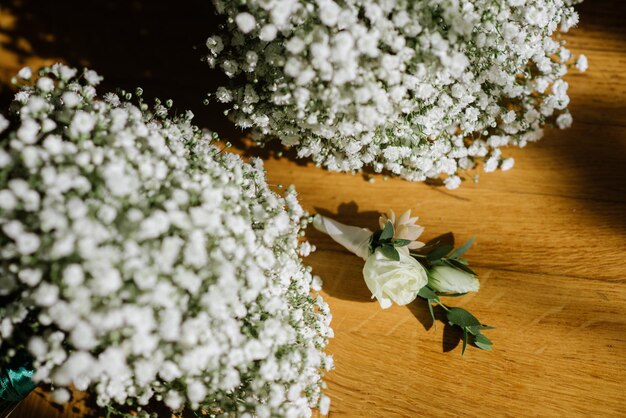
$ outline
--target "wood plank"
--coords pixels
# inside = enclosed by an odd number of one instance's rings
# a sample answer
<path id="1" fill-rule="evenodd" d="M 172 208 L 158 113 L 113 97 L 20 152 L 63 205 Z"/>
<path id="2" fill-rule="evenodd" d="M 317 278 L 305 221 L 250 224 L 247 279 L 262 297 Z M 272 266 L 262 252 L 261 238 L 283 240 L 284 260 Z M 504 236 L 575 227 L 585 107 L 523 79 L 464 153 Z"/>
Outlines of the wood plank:
<path id="1" fill-rule="evenodd" d="M 75 398 L 68 405 L 61 406 L 51 403 L 50 395 L 43 390 L 38 388 L 29 395 L 16 409 L 9 417 L 14 418 L 80 418 L 88 416 L 91 418 L 96 418 L 97 414 L 92 417 L 90 408 L 86 407 L 85 402 L 86 395 L 78 393 L 74 394 Z"/>
<path id="2" fill-rule="evenodd" d="M 333 416 L 509 416 L 618 416 L 623 412 L 625 365 L 614 361 L 626 353 L 624 338 L 626 332 L 624 286 L 599 282 L 590 288 L 588 280 L 562 276 L 554 277 L 480 269 L 484 284 L 479 295 L 458 300 L 458 304 L 472 310 L 482 320 L 498 327 L 488 334 L 496 343 L 494 352 L 471 350 L 461 357 L 459 347 L 446 353 L 459 338 L 439 323 L 436 331 L 431 327 L 424 303 L 381 311 L 376 302 L 367 302 L 367 290 L 357 272 L 339 277 L 331 273 L 331 266 L 350 261 L 333 253 L 321 252 L 316 260 L 329 278 L 325 283 L 335 320 L 336 337 L 330 347 L 339 368 L 328 375 L 329 389 L 334 395 Z M 524 301 L 522 307 L 514 301 Z"/>
<path id="3" fill-rule="evenodd" d="M 586 73 L 580 74 L 573 68 L 565 79 L 569 82 L 569 93 L 571 100 L 570 109 L 575 119 L 574 124 L 578 122 L 626 126 L 626 71 L 626 56 L 623 52 L 605 51 L 589 51 L 584 52 L 588 57 L 590 66 Z"/>
<path id="4" fill-rule="evenodd" d="M 329 173 L 306 161 L 294 160 L 292 151 L 278 158 L 275 147 L 249 149 L 239 133 L 221 116 L 219 107 L 202 107 L 199 102 L 216 83 L 188 45 L 202 44 L 213 23 L 205 19 L 207 0 L 189 0 L 175 7 L 159 2 L 109 0 L 85 7 L 83 1 L 37 2 L 30 0 L 8 0 L 0 12 L 0 94 L 4 103 L 11 96 L 5 83 L 23 64 L 36 66 L 61 59 L 73 65 L 91 65 L 108 78 L 105 88 L 143 86 L 148 96 L 172 97 L 179 108 L 193 108 L 199 124 L 216 130 L 225 138 L 235 142 L 237 153 L 265 158 L 270 183 L 295 184 L 305 209 L 335 216 L 341 221 L 374 228 L 379 210 L 413 208 L 426 228 L 425 239 L 452 229 L 460 241 L 476 234 L 478 242 L 467 256 L 481 275 L 481 291 L 449 302 L 471 310 L 478 318 L 498 328 L 488 332 L 496 347 L 491 353 L 471 349 L 461 357 L 458 336 L 440 321 L 434 330 L 424 303 L 381 310 L 363 283 L 361 261 L 312 228 L 308 232 L 309 240 L 319 248 L 307 261 L 324 280 L 324 296 L 331 304 L 335 336 L 329 347 L 338 368 L 327 375 L 332 404 L 330 417 L 465 416 L 623 416 L 626 393 L 626 273 L 622 255 L 626 253 L 626 28 L 623 24 L 626 2 L 619 0 L 587 0 L 580 6 L 581 24 L 564 36 L 573 52 L 587 54 L 591 65 L 587 73 L 568 75 L 574 126 L 564 131 L 549 129 L 541 143 L 503 151 L 517 160 L 514 170 L 481 175 L 478 184 L 468 181 L 457 191 L 373 175 Z M 19 406 L 12 418 L 101 416 L 98 412 L 88 413 L 81 393 L 76 403 L 60 408 L 51 405 L 40 389 Z"/>
<path id="5" fill-rule="evenodd" d="M 288 184 L 296 180 L 302 203 L 308 210 L 331 214 L 341 221 L 375 229 L 378 214 L 392 208 L 399 210 L 412 208 L 417 215 L 421 215 L 420 224 L 426 227 L 425 239 L 451 230 L 458 234 L 461 241 L 477 234 L 478 240 L 470 259 L 476 264 L 496 268 L 553 275 L 561 274 L 617 281 L 625 280 L 622 253 L 626 248 L 624 236 L 626 203 L 619 203 L 563 197 L 545 194 L 482 188 L 482 183 L 465 185 L 455 192 L 394 179 L 366 184 L 361 176 L 348 176 L 280 160 L 271 159 L 266 163 L 270 182 Z M 330 239 L 310 231 L 311 240 L 321 248 L 327 249 L 334 245 Z M 530 175 L 533 170 L 520 173 L 510 172 L 488 174 L 495 177 Z M 536 176 L 550 176 L 539 166 L 535 166 Z M 562 183 L 569 181 L 567 175 L 554 178 Z"/>
<path id="6" fill-rule="evenodd" d="M 586 199 L 609 202 L 626 202 L 626 171 L 623 166 L 626 153 L 626 129 L 609 125 L 589 124 L 576 121 L 570 129 L 563 130 L 547 129 L 545 138 L 538 143 L 529 145 L 523 149 L 506 149 L 504 155 L 515 157 L 515 166 L 510 172 L 500 173 L 480 174 L 478 188 L 525 194 L 542 194 L 574 199 Z"/>

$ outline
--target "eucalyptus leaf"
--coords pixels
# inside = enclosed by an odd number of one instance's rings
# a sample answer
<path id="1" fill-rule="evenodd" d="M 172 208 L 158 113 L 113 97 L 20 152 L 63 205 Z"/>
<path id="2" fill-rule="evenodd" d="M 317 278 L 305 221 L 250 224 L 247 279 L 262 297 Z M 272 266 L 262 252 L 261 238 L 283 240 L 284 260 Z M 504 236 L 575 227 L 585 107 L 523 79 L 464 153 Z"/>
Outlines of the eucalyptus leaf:
<path id="1" fill-rule="evenodd" d="M 392 222 L 388 221 L 385 225 L 380 235 L 380 240 L 388 240 L 394 237 L 394 227 Z"/>
<path id="2" fill-rule="evenodd" d="M 493 345 L 493 342 L 488 338 L 482 334 L 477 334 L 479 335 L 475 335 L 474 340 L 475 343 L 480 343 L 486 345 Z"/>
<path id="3" fill-rule="evenodd" d="M 450 245 L 454 246 L 455 241 L 453 232 L 448 232 L 443 234 L 442 234 L 427 242 L 426 245 L 433 245 L 437 246 L 444 245 Z"/>
<path id="4" fill-rule="evenodd" d="M 491 351 L 492 350 L 492 346 L 487 344 L 482 343 L 477 341 L 474 341 L 474 344 L 479 348 L 483 350 Z"/>
<path id="5" fill-rule="evenodd" d="M 470 274 L 477 276 L 477 275 L 470 267 L 456 259 L 452 258 L 446 258 L 445 261 L 448 265 L 459 270 L 461 270 Z"/>
<path id="6" fill-rule="evenodd" d="M 382 232 L 382 230 L 376 230 L 372 235 L 370 239 L 370 242 L 375 243 L 378 241 Z"/>
<path id="7" fill-rule="evenodd" d="M 447 318 L 450 324 L 459 326 L 464 329 L 466 329 L 466 327 L 479 326 L 481 325 L 478 319 L 470 313 L 464 309 L 457 307 L 453 307 L 455 308 L 450 308 L 447 314 Z"/>
<path id="8" fill-rule="evenodd" d="M 436 237 L 429 241 L 422 247 L 414 251 L 419 254 L 427 254 L 431 252 L 435 249 L 442 246 L 446 245 L 450 245 L 454 249 L 454 236 L 452 232 L 449 232 Z"/>
<path id="9" fill-rule="evenodd" d="M 380 247 L 383 254 L 386 257 L 390 259 L 395 261 L 399 261 L 400 257 L 398 251 L 391 245 L 385 244 Z"/>
<path id="10" fill-rule="evenodd" d="M 417 295 L 425 299 L 431 299 L 437 301 L 439 301 L 439 297 L 436 292 L 435 292 L 427 286 L 423 286 L 419 291 Z"/>
<path id="11" fill-rule="evenodd" d="M 483 325 L 482 324 L 480 325 L 468 326 L 468 331 L 474 335 L 478 335 L 480 334 L 482 330 L 488 330 L 495 329 L 495 327 Z"/>
<path id="12" fill-rule="evenodd" d="M 370 238 L 369 247 L 370 253 L 374 253 L 375 250 L 380 246 L 379 241 L 382 230 L 376 230 Z"/>
<path id="13" fill-rule="evenodd" d="M 465 351 L 467 346 L 468 334 L 467 329 L 465 328 L 463 328 L 463 333 L 462 338 L 463 342 L 462 349 L 462 355 L 463 355 Z"/>
<path id="14" fill-rule="evenodd" d="M 435 329 L 436 331 L 437 323 L 436 325 L 436 320 L 432 303 L 436 301 L 432 299 L 427 299 L 427 303 L 429 310 L 430 314 L 432 318 Z"/>
<path id="15" fill-rule="evenodd" d="M 453 245 L 446 244 L 439 247 L 438 247 L 431 252 L 427 254 L 427 258 L 430 260 L 435 261 L 433 260 L 438 260 L 445 256 L 454 248 Z"/>
<path id="16" fill-rule="evenodd" d="M 471 237 L 470 239 L 454 251 L 450 256 L 450 258 L 456 259 L 460 257 L 468 251 L 474 243 L 476 239 L 475 237 Z"/>
<path id="17" fill-rule="evenodd" d="M 412 254 L 410 255 L 423 266 L 427 271 L 432 268 L 433 265 L 424 257 L 414 256 L 416 255 Z"/>

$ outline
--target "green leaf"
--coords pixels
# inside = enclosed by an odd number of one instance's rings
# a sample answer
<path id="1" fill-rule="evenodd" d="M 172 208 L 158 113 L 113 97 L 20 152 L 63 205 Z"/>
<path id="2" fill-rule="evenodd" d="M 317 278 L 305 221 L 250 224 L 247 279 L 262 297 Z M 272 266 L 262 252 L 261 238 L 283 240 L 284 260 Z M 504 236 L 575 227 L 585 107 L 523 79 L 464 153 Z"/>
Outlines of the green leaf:
<path id="1" fill-rule="evenodd" d="M 488 338 L 482 334 L 479 334 L 474 337 L 474 342 L 476 343 L 480 343 L 486 345 L 493 345 L 493 342 Z"/>
<path id="2" fill-rule="evenodd" d="M 433 299 L 427 299 L 427 303 L 433 322 L 436 331 L 437 323 L 436 325 L 436 320 L 432 303 L 435 302 Z"/>
<path id="3" fill-rule="evenodd" d="M 423 286 L 418 292 L 418 296 L 423 298 L 426 299 L 434 300 L 438 302 L 439 300 L 439 296 L 431 289 L 427 286 Z"/>
<path id="4" fill-rule="evenodd" d="M 432 239 L 425 244 L 428 245 L 432 245 L 437 246 L 446 245 L 450 245 L 454 246 L 455 241 L 453 232 L 448 232 L 443 234 Z"/>
<path id="5" fill-rule="evenodd" d="M 380 246 L 382 254 L 386 257 L 390 259 L 395 261 L 399 261 L 400 257 L 398 251 L 391 245 L 387 244 Z"/>
<path id="6" fill-rule="evenodd" d="M 487 344 L 484 344 L 480 342 L 476 341 L 474 341 L 474 344 L 479 348 L 483 350 L 491 351 L 492 350 L 492 346 Z"/>
<path id="7" fill-rule="evenodd" d="M 401 239 L 395 239 L 397 240 L 393 240 L 393 245 L 396 247 L 403 247 L 408 245 L 413 241 L 409 240 Z"/>
<path id="8" fill-rule="evenodd" d="M 466 310 L 462 308 L 454 307 L 455 308 L 450 308 L 447 314 L 447 319 L 451 325 L 456 325 L 464 329 L 467 327 L 473 327 L 471 326 L 481 325 L 478 319 Z"/>
<path id="9" fill-rule="evenodd" d="M 449 232 L 436 237 L 429 241 L 422 247 L 414 251 L 419 254 L 425 255 L 431 252 L 435 249 L 442 246 L 446 245 L 450 245 L 454 249 L 454 236 L 452 232 Z"/>
<path id="10" fill-rule="evenodd" d="M 477 276 L 477 275 L 470 267 L 456 259 L 450 258 L 446 258 L 445 261 L 448 265 L 459 270 L 461 270 L 470 274 Z"/>
<path id="11" fill-rule="evenodd" d="M 393 238 L 394 232 L 394 227 L 392 222 L 388 221 L 385 225 L 380 236 L 380 240 L 387 240 Z"/>
<path id="12" fill-rule="evenodd" d="M 462 338 L 463 342 L 462 351 L 462 356 L 466 350 L 468 337 L 467 329 L 465 328 L 463 328 L 463 333 Z"/>
<path id="13" fill-rule="evenodd" d="M 418 296 L 424 299 L 426 299 L 430 314 L 432 319 L 436 330 L 436 320 L 432 304 L 435 303 L 441 304 L 438 295 L 431 289 L 424 285 L 418 292 Z"/>
<path id="14" fill-rule="evenodd" d="M 468 331 L 474 335 L 478 335 L 480 334 L 482 330 L 488 330 L 495 329 L 495 327 L 483 325 L 482 324 L 480 325 L 468 326 Z"/>
<path id="15" fill-rule="evenodd" d="M 370 253 L 374 253 L 380 244 L 379 243 L 379 238 L 382 231 L 383 230 L 378 230 L 374 232 L 370 238 L 369 245 L 369 249 Z"/>
<path id="16" fill-rule="evenodd" d="M 493 344 L 491 340 L 485 336 L 479 333 L 478 335 L 475 335 L 474 339 L 474 343 L 478 348 L 489 351 L 492 350 L 492 346 Z"/>
<path id="17" fill-rule="evenodd" d="M 427 254 L 427 258 L 432 261 L 441 259 L 441 258 L 445 256 L 454 248 L 453 246 L 448 244 L 449 245 L 445 245 L 438 247 L 431 252 Z"/>
<path id="18" fill-rule="evenodd" d="M 476 239 L 475 237 L 471 237 L 470 239 L 454 251 L 450 256 L 450 258 L 456 259 L 460 257 L 466 252 L 467 252 L 474 243 Z"/>

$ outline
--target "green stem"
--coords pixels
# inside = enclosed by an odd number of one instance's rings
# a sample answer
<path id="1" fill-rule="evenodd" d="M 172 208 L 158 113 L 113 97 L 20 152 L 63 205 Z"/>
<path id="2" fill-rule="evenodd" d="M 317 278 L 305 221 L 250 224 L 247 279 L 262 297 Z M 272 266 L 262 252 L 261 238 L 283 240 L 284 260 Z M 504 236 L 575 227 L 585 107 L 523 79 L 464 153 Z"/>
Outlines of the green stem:
<path id="1" fill-rule="evenodd" d="M 435 304 L 436 303 L 447 311 L 449 311 L 449 308 L 441 302 L 435 300 Z"/>

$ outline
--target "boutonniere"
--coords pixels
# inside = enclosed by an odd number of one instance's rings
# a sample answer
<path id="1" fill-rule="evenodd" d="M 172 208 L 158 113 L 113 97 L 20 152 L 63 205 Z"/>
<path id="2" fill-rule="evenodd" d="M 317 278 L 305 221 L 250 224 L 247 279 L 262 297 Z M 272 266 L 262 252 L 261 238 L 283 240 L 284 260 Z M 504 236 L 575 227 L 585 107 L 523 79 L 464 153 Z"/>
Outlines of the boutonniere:
<path id="1" fill-rule="evenodd" d="M 365 283 L 383 309 L 387 309 L 394 303 L 401 305 L 409 304 L 419 297 L 425 300 L 434 322 L 435 318 L 433 305 L 440 305 L 446 312 L 447 319 L 450 325 L 459 327 L 462 331 L 463 349 L 464 354 L 468 342 L 483 350 L 491 350 L 493 344 L 481 331 L 494 328 L 483 324 L 478 319 L 465 309 L 458 307 L 450 307 L 443 303 L 441 298 L 461 296 L 469 292 L 477 292 L 481 286 L 475 272 L 470 268 L 464 255 L 474 242 L 474 238 L 455 249 L 453 233 L 449 232 L 424 243 L 417 240 L 425 229 L 416 224 L 418 217 L 411 217 L 410 209 L 398 217 L 392 209 L 388 215 L 382 215 L 379 220 L 379 229 L 373 232 L 369 229 L 346 225 L 319 214 L 314 217 L 313 225 L 318 230 L 329 235 L 332 239 L 365 261 L 363 272 Z"/>

